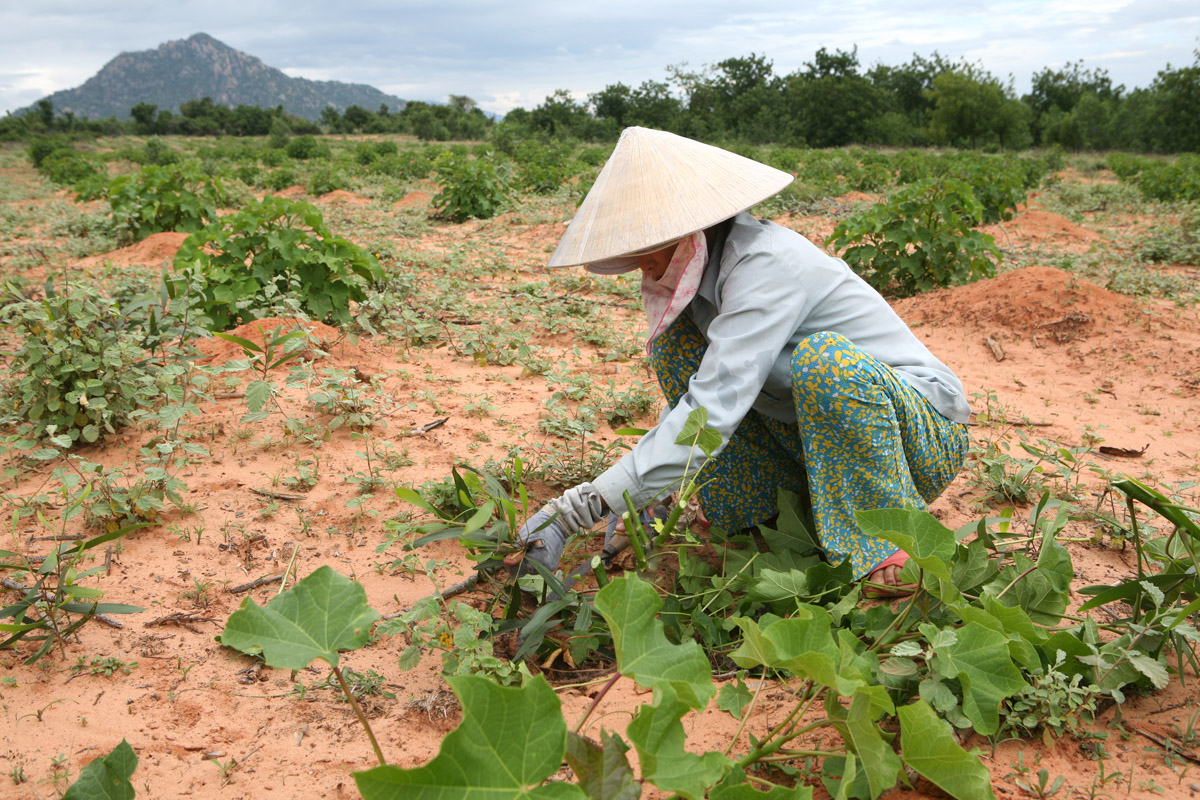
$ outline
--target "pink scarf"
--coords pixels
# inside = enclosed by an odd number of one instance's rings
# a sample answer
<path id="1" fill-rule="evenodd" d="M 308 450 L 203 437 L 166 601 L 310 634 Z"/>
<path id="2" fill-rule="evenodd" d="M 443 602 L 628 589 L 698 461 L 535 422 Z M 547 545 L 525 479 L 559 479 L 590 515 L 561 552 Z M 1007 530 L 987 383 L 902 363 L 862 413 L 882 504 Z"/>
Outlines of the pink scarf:
<path id="1" fill-rule="evenodd" d="M 697 231 L 679 242 L 662 278 L 657 281 L 643 275 L 642 286 L 642 297 L 649 328 L 646 350 L 648 355 L 653 341 L 666 330 L 692 300 L 698 290 L 708 256 L 707 243 L 704 231 Z"/>

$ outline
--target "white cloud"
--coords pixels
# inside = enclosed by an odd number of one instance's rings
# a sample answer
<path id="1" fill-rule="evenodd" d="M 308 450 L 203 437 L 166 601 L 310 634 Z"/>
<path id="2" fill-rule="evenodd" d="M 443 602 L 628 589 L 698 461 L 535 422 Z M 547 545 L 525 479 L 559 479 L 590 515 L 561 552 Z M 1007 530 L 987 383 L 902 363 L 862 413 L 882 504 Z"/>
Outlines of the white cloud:
<path id="1" fill-rule="evenodd" d="M 1195 0 L 958 0 L 918 0 L 901 4 L 870 0 L 820 0 L 753 11 L 718 0 L 614 0 L 604 3 L 566 3 L 555 0 L 518 0 L 505 4 L 475 0 L 413 0 L 400 4 L 371 0 L 347 0 L 338 6 L 307 0 L 244 2 L 197 0 L 163 3 L 152 0 L 41 0 L 0 5 L 0 70 L 0 109 L 14 109 L 52 91 L 78 86 L 121 51 L 149 49 L 201 30 L 294 76 L 371 84 L 402 97 L 442 101 L 450 93 L 471 95 L 492 112 L 536 105 L 557 88 L 566 88 L 581 98 L 612 83 L 665 79 L 667 66 L 687 62 L 692 68 L 755 52 L 771 60 L 778 75 L 801 69 L 819 47 L 848 50 L 857 45 L 861 65 L 906 63 L 914 53 L 977 60 L 998 77 L 1013 74 L 1018 92 L 1026 92 L 1030 75 L 1042 68 L 1082 59 L 1088 67 L 1109 69 L 1114 81 L 1130 87 L 1148 85 L 1168 61 L 1176 65 L 1192 63 L 1200 17 Z"/>

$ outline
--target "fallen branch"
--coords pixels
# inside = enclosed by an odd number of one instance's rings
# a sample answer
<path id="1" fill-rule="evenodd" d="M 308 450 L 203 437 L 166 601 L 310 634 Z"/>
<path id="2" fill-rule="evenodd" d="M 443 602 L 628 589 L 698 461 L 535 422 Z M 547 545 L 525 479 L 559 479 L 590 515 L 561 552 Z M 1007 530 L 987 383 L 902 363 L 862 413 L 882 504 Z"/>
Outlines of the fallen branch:
<path id="1" fill-rule="evenodd" d="M 1090 322 L 1090 318 L 1083 314 L 1069 314 L 1059 319 L 1035 326 L 1036 329 L 1046 328 L 1069 323 L 1085 323 Z"/>
<path id="2" fill-rule="evenodd" d="M 1135 732 L 1160 746 L 1168 749 L 1173 755 L 1177 755 L 1195 764 L 1200 764 L 1200 757 L 1189 751 L 1183 749 L 1182 743 L 1136 727 L 1132 725 L 1127 725 L 1127 727 Z"/>
<path id="3" fill-rule="evenodd" d="M 1002 362 L 1005 358 L 1005 352 L 999 343 L 988 336 L 985 341 L 997 362 Z"/>
<path id="4" fill-rule="evenodd" d="M 410 429 L 407 435 L 423 435 L 443 425 L 448 421 L 449 417 L 443 417 L 421 426 Z"/>
<path id="5" fill-rule="evenodd" d="M 231 587 L 226 590 L 230 593 L 243 593 L 270 584 L 281 581 L 283 577 L 283 573 L 273 576 L 260 578 L 247 583 Z"/>
<path id="6" fill-rule="evenodd" d="M 249 490 L 255 494 L 261 496 L 274 499 L 289 500 L 298 500 L 307 499 L 305 495 L 301 494 L 289 493 L 253 488 Z"/>
<path id="7" fill-rule="evenodd" d="M 480 577 L 481 573 L 478 571 L 464 580 L 450 586 L 445 589 L 430 596 L 435 599 L 446 600 L 468 591 L 476 585 Z M 382 619 L 387 620 L 398 618 L 407 613 L 409 609 L 402 611 L 382 616 Z"/>
<path id="8" fill-rule="evenodd" d="M 207 622 L 218 623 L 214 618 L 200 616 L 198 612 L 176 612 L 171 614 L 145 623 L 145 627 L 149 627 L 169 625 L 178 625 L 185 628 L 194 633 L 202 633 L 196 628 L 192 627 L 190 623 Z"/>

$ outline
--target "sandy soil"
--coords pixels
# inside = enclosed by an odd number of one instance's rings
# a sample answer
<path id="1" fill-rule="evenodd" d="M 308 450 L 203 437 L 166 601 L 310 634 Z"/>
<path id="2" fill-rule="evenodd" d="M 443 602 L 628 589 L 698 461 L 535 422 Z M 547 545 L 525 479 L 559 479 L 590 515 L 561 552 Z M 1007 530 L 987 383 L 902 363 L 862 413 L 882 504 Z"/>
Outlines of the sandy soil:
<path id="1" fill-rule="evenodd" d="M 381 555 L 382 521 L 406 510 L 386 491 L 376 492 L 363 513 L 346 505 L 358 495 L 345 478 L 362 469 L 361 443 L 339 428 L 317 449 L 298 444 L 283 447 L 277 420 L 249 428 L 239 422 L 245 403 L 234 390 L 204 406 L 198 435 L 212 454 L 183 473 L 194 515 L 169 514 L 159 525 L 123 539 L 94 583 L 109 601 L 143 606 L 117 629 L 92 622 L 56 657 L 25 667 L 18 653 L 0 653 L 0 700 L 8 722 L 0 736 L 0 797 L 54 798 L 83 765 L 127 737 L 141 760 L 133 781 L 141 798 L 357 798 L 350 772 L 374 765 L 370 749 L 349 709 L 330 688 L 311 688 L 301 699 L 294 685 L 320 683 L 327 673 L 314 669 L 295 674 L 263 667 L 213 641 L 226 619 L 248 595 L 263 604 L 276 593 L 274 584 L 235 594 L 229 588 L 282 571 L 294 555 L 299 576 L 326 564 L 361 581 L 374 608 L 385 615 L 405 609 L 434 589 L 429 580 L 394 574 L 387 566 L 399 549 Z M 1195 413 L 1200 385 L 1200 318 L 1195 307 L 1127 298 L 1048 266 L 1034 264 L 979 283 L 896 302 L 895 308 L 939 357 L 959 371 L 980 415 L 976 438 L 1046 438 L 1074 447 L 1093 435 L 1116 447 L 1147 450 L 1136 460 L 1088 456 L 1100 468 L 1173 484 L 1200 479 L 1200 420 Z M 306 322 L 315 369 L 341 369 L 360 382 L 376 381 L 385 397 L 376 435 L 404 453 L 410 463 L 387 474 L 396 484 L 415 485 L 445 477 L 453 464 L 503 457 L 514 436 L 505 419 L 532 428 L 552 387 L 514 366 L 479 366 L 450 348 L 409 350 Z M 414 766 L 428 761 L 457 720 L 434 656 L 407 673 L 396 668 L 403 641 L 388 639 L 344 657 L 345 667 L 382 674 L 393 697 L 366 701 L 385 754 L 397 765 Z M 993 752 L 985 740 L 967 742 L 983 749 L 1000 797 L 1022 796 L 1010 774 L 1018 756 L 1086 793 L 1097 768 L 1076 740 L 1007 742 Z M 1191 797 L 1200 773 L 1172 774 L 1147 738 L 1111 736 L 1108 769 L 1134 775 L 1115 792 L 1124 797 Z M 436 227 L 422 246 L 434 250 L 460 237 L 485 236 L 504 245 L 522 264 L 539 264 L 561 230 L 561 223 L 510 219 Z M 1107 235 L 1035 208 L 994 229 L 999 243 L 1082 252 Z M 1195 683 L 1175 684 L 1166 693 L 1128 701 L 1122 709 L 1126 728 L 1167 736 L 1196 704 Z M 1133 554 L 1099 544 L 1071 544 L 1080 586 L 1131 575 Z M 934 505 L 934 512 L 953 528 L 987 513 L 965 473 Z M 624 679 L 606 696 L 588 727 L 624 729 L 629 709 L 648 698 Z M 157 266 L 172 256 L 184 235 L 160 234 L 130 248 L 90 259 Z M 686 723 L 695 749 L 724 748 L 737 724 L 715 708 Z M 647 378 L 633 365 L 591 364 L 592 348 L 575 360 L 566 339 L 555 350 L 566 361 L 624 383 Z M 110 463 L 133 462 L 144 435 L 131 430 L 86 458 Z M 443 584 L 456 581 L 467 563 L 454 543 L 431 545 L 426 555 L 448 562 L 437 574 Z M 105 656 L 136 663 L 127 675 L 75 675 L 76 662 Z M 773 688 L 746 732 L 760 734 L 780 719 L 785 693 Z M 567 721 L 583 714 L 598 684 L 561 688 Z M 320 480 L 306 493 L 286 487 L 300 460 L 319 458 Z M 243 354 L 231 343 L 213 340 L 201 344 L 204 364 L 225 363 Z M 788 218 L 781 221 L 821 242 L 829 218 Z M 32 554 L 47 546 L 29 539 L 40 531 L 27 522 L 6 546 Z M 289 411 L 318 421 L 298 387 L 280 397 Z M 463 407 L 475 395 L 488 395 L 504 419 L 477 415 Z M 244 326 L 232 333 L 249 338 L 295 321 L 276 319 Z M 52 464 L 7 489 L 24 495 L 37 490 Z M 613 324 L 637 324 L 636 309 L 613 308 Z M 396 204 L 407 209 L 427 205 L 428 195 L 417 191 Z M 928 796 L 920 786 L 887 794 L 891 800 Z M 355 207 L 361 198 L 342 192 L 320 199 Z M 542 274 L 537 266 L 524 266 L 513 282 Z M 16 786 L 6 776 L 19 767 L 28 781 Z M 1151 778 L 1167 792 L 1160 796 L 1142 787 Z M 255 491 L 299 495 L 295 500 L 266 497 Z"/>

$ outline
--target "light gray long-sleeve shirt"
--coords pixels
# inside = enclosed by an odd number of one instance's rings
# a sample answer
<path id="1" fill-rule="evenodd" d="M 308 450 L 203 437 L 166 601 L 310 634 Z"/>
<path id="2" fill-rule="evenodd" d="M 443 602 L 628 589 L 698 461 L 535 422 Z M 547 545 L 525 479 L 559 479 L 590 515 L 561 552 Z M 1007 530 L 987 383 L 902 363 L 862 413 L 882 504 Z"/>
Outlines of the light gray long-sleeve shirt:
<path id="1" fill-rule="evenodd" d="M 609 509 L 624 509 L 623 492 L 627 490 L 639 509 L 678 484 L 687 469 L 698 470 L 706 460 L 702 452 L 675 444 L 688 415 L 699 406 L 708 410 L 708 425 L 720 432 L 723 447 L 751 408 L 776 420 L 796 422 L 792 391 L 791 353 L 806 336 L 823 331 L 839 333 L 883 363 L 892 367 L 946 418 L 965 423 L 971 414 L 961 381 L 918 340 L 885 300 L 841 260 L 827 255 L 800 234 L 742 212 L 717 228 L 699 290 L 686 310 L 708 342 L 707 350 L 683 397 L 628 454 L 592 482 Z"/>

